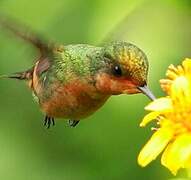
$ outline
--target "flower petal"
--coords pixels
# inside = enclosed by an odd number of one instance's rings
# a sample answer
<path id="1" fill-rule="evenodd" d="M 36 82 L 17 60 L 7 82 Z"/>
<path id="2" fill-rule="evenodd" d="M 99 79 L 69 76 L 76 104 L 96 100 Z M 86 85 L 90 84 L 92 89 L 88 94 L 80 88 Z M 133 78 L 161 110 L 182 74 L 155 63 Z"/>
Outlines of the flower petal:
<path id="1" fill-rule="evenodd" d="M 190 160 L 191 162 L 191 134 L 187 134 L 184 134 L 177 137 L 175 141 L 168 146 L 164 152 L 161 159 L 161 163 L 166 167 L 175 175 L 180 168 L 184 168 L 188 166 L 191 167 Z"/>
<path id="2" fill-rule="evenodd" d="M 160 114 L 159 112 L 154 112 L 156 111 L 152 112 L 148 114 L 145 116 L 140 124 L 140 128 L 141 127 L 147 126 L 145 125 L 147 124 L 151 121 L 157 118 Z"/>
<path id="3" fill-rule="evenodd" d="M 185 103 L 190 102 L 191 92 L 191 88 L 190 84 L 191 84 L 189 80 L 186 76 L 180 76 L 175 80 L 174 80 L 171 87 L 171 91 L 170 96 L 172 99 L 172 100 L 176 105 L 181 106 L 182 104 L 185 105 Z"/>
<path id="4" fill-rule="evenodd" d="M 188 75 L 191 74 L 191 59 L 187 58 L 183 61 L 183 63 L 182 64 L 186 75 L 187 73 Z"/>
<path id="5" fill-rule="evenodd" d="M 170 98 L 168 97 L 163 97 L 155 100 L 145 107 L 146 110 L 155 111 L 168 111 L 172 110 L 172 102 Z"/>
<path id="6" fill-rule="evenodd" d="M 166 73 L 167 78 L 172 80 L 176 79 L 178 75 L 176 74 L 177 73 L 171 70 L 169 68 Z"/>
<path id="7" fill-rule="evenodd" d="M 160 85 L 163 91 L 167 93 L 169 96 L 171 85 L 173 81 L 169 79 L 161 79 L 160 81 Z"/>
<path id="8" fill-rule="evenodd" d="M 145 166 L 149 164 L 152 160 L 156 159 L 156 158 L 163 150 L 172 138 L 174 132 L 172 128 L 168 127 L 163 127 L 159 129 L 152 135 L 151 139 L 146 143 L 146 144 L 141 151 L 138 157 L 138 164 L 144 167 Z"/>

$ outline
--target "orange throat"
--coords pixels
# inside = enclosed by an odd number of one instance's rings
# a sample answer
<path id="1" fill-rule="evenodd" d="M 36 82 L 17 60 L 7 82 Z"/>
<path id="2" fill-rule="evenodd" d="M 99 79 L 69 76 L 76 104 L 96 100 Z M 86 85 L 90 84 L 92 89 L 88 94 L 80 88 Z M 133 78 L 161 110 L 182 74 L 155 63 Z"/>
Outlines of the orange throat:
<path id="1" fill-rule="evenodd" d="M 114 77 L 109 75 L 105 73 L 100 73 L 102 74 L 97 75 L 96 80 L 96 88 L 100 91 L 105 94 L 115 95 L 120 94 L 133 94 L 140 93 L 140 92 L 137 88 L 136 84 L 131 80 L 123 77 L 122 78 L 118 77 Z"/>

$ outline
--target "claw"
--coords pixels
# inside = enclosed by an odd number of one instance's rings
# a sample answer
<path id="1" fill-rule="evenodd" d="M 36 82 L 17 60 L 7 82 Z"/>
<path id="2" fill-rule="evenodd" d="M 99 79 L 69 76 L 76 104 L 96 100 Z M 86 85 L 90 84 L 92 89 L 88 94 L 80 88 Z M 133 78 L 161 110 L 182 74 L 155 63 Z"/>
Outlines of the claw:
<path id="1" fill-rule="evenodd" d="M 46 126 L 48 121 L 48 116 L 45 116 L 44 122 L 44 126 Z"/>
<path id="2" fill-rule="evenodd" d="M 52 120 L 52 126 L 55 126 L 55 121 L 53 117 Z"/>
<path id="3" fill-rule="evenodd" d="M 79 120 L 69 120 L 68 123 L 70 127 L 76 127 L 76 126 L 79 122 Z"/>
<path id="4" fill-rule="evenodd" d="M 44 126 L 46 126 L 48 130 L 50 127 L 52 123 L 52 126 L 55 126 L 55 123 L 54 118 L 53 118 L 46 116 L 45 117 L 44 122 Z"/>

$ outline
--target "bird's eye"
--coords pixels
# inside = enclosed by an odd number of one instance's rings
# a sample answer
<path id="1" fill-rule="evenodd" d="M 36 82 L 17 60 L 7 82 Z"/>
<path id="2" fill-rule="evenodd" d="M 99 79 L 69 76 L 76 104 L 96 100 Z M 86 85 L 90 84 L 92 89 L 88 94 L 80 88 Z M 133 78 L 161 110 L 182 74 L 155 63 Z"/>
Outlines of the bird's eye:
<path id="1" fill-rule="evenodd" d="M 114 66 L 113 70 L 113 74 L 116 76 L 121 76 L 122 75 L 122 71 L 120 67 L 121 66 L 115 65 L 117 66 Z"/>

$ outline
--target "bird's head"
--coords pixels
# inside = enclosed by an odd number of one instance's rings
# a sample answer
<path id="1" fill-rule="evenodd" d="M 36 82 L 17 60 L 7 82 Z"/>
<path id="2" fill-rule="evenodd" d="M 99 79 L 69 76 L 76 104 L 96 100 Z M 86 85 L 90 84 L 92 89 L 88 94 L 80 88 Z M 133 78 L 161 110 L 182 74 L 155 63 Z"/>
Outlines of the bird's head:
<path id="1" fill-rule="evenodd" d="M 133 94 L 142 92 L 147 95 L 150 99 L 154 99 L 154 97 L 149 89 L 148 90 L 147 83 L 148 65 L 148 61 L 146 56 L 143 51 L 136 46 L 132 44 L 125 42 L 115 42 L 106 45 L 103 50 L 103 57 L 105 66 L 101 69 L 96 78 L 96 85 L 98 89 L 104 93 L 112 95 L 121 94 Z"/>

